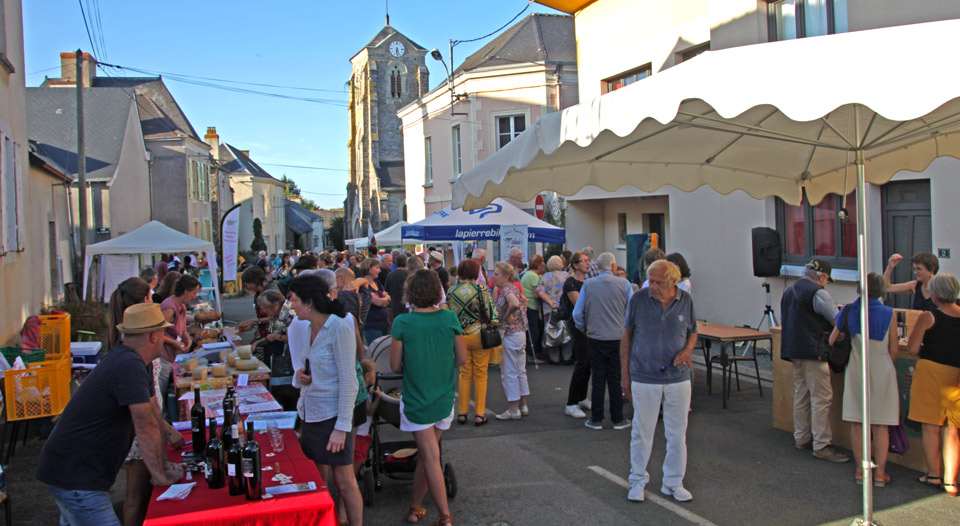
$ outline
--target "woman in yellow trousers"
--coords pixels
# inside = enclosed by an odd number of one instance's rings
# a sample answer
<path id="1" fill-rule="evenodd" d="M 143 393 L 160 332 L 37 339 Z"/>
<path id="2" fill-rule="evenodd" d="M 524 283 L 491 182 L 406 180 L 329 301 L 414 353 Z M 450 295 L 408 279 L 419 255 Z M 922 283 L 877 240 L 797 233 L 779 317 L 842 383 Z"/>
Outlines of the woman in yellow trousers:
<path id="1" fill-rule="evenodd" d="M 472 259 L 466 259 L 460 262 L 457 271 L 459 283 L 447 291 L 447 307 L 456 314 L 464 332 L 464 341 L 468 356 L 467 361 L 460 368 L 460 374 L 458 396 L 457 420 L 460 425 L 466 424 L 469 411 L 470 393 L 471 383 L 474 388 L 475 414 L 475 425 L 480 426 L 486 424 L 485 406 L 487 386 L 487 371 L 494 349 L 483 349 L 481 342 L 480 331 L 486 319 L 494 327 L 498 321 L 490 290 L 476 282 L 480 271 L 479 261 Z"/>

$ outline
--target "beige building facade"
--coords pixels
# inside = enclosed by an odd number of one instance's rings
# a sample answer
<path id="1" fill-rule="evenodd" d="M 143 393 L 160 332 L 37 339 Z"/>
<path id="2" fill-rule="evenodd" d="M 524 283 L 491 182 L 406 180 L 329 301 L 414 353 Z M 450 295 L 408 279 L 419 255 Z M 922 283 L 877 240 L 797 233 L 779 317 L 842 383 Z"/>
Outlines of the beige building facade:
<path id="1" fill-rule="evenodd" d="M 464 61 L 454 72 L 452 82 L 442 84 L 397 112 L 402 124 L 406 189 L 407 222 L 414 223 L 450 205 L 453 182 L 506 144 L 541 116 L 576 104 L 578 100 L 576 47 L 572 17 L 537 14 L 529 16 L 506 31 Z M 523 208 L 532 209 L 532 203 L 514 203 Z"/>
<path id="2" fill-rule="evenodd" d="M 782 277 L 770 278 L 773 308 L 778 312 L 781 293 L 800 275 L 803 263 L 817 256 L 832 261 L 838 282 L 828 288 L 837 302 L 848 302 L 856 298 L 856 224 L 837 219 L 839 209 L 845 206 L 853 212 L 853 197 L 830 196 L 817 205 L 787 206 L 774 197 L 758 201 L 739 191 L 724 196 L 707 187 L 688 193 L 669 187 L 648 193 L 626 186 L 612 193 L 589 186 L 567 199 L 567 246 L 573 250 L 590 244 L 598 251 L 614 251 L 620 264 L 626 264 L 626 248 L 623 233 L 656 232 L 661 235 L 666 252 L 681 252 L 690 264 L 698 317 L 719 323 L 756 325 L 762 316 L 765 299 L 761 278 L 753 277 L 751 228 L 768 227 L 778 231 L 783 247 Z M 923 3 L 861 0 L 708 0 L 677 2 L 625 0 L 537 0 L 576 16 L 580 100 L 586 102 L 693 58 L 701 52 L 786 39 L 877 28 L 960 17 L 960 3 L 938 0 Z M 951 200 L 960 193 L 960 160 L 941 157 L 920 173 L 900 172 L 886 185 L 868 187 L 870 233 L 869 271 L 881 272 L 890 253 L 899 252 L 908 257 L 916 252 L 960 247 L 960 234 L 953 224 Z M 955 259 L 941 258 L 941 271 L 960 273 Z M 911 280 L 909 265 L 902 264 L 895 275 L 895 282 Z M 903 307 L 908 298 L 901 297 L 890 300 Z M 855 57 L 851 57 L 851 71 L 855 70 Z"/>

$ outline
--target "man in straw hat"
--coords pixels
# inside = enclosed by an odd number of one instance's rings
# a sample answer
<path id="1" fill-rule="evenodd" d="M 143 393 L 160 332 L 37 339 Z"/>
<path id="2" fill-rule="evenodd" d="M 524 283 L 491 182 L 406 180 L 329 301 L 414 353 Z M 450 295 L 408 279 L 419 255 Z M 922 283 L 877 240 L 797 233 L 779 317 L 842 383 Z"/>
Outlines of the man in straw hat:
<path id="1" fill-rule="evenodd" d="M 166 460 L 161 425 L 158 418 L 150 363 L 161 354 L 163 343 L 163 329 L 168 326 L 157 304 L 145 303 L 130 306 L 124 312 L 122 323 L 116 327 L 122 334 L 122 342 L 108 352 L 80 386 L 60 417 L 41 453 L 35 477 L 46 485 L 61 511 L 61 524 L 80 525 L 120 525 L 119 520 L 112 506 L 108 491 L 113 484 L 133 440 L 134 432 L 139 439 L 143 460 L 151 473 L 153 485 L 161 486 L 175 483 L 184 475 L 181 466 Z"/>

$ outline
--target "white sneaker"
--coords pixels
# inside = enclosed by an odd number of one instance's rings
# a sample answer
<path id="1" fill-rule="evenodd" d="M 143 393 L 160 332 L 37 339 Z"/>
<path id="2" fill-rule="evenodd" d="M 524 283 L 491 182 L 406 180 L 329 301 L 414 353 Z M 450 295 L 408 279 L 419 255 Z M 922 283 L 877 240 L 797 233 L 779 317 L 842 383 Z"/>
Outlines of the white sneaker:
<path id="1" fill-rule="evenodd" d="M 524 405 L 520 407 L 520 412 L 521 416 L 529 416 L 529 410 L 527 405 Z"/>
<path id="2" fill-rule="evenodd" d="M 592 408 L 592 402 L 590 398 L 582 400 L 579 404 L 578 404 L 580 408 L 586 411 L 590 411 Z"/>
<path id="3" fill-rule="evenodd" d="M 664 495 L 673 496 L 674 499 L 679 502 L 685 502 L 693 500 L 693 495 L 681 485 L 670 488 L 666 486 L 661 486 L 661 491 Z"/>
<path id="4" fill-rule="evenodd" d="M 638 502 L 643 502 L 645 497 L 644 486 L 637 484 L 635 484 L 630 487 L 627 498 L 631 501 Z"/>
<path id="5" fill-rule="evenodd" d="M 496 415 L 496 419 L 501 420 L 517 420 L 521 419 L 521 412 L 518 410 L 512 413 L 509 409 L 501 413 Z"/>
<path id="6" fill-rule="evenodd" d="M 586 418 L 587 415 L 576 405 L 567 405 L 565 409 L 565 414 L 574 418 Z"/>

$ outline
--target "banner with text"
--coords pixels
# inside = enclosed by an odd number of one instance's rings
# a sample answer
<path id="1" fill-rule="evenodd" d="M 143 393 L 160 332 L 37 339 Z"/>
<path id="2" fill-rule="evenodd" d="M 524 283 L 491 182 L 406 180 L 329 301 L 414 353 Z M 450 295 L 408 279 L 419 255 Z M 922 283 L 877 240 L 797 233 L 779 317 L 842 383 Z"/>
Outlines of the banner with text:
<path id="1" fill-rule="evenodd" d="M 500 228 L 500 253 L 501 261 L 508 261 L 510 250 L 515 247 L 521 249 L 523 253 L 522 259 L 525 264 L 527 260 L 528 232 L 528 225 L 502 225 Z"/>
<path id="2" fill-rule="evenodd" d="M 222 221 L 221 226 L 222 253 L 223 263 L 223 281 L 234 281 L 237 277 L 237 266 L 238 244 L 240 216 L 239 204 L 227 212 Z"/>

